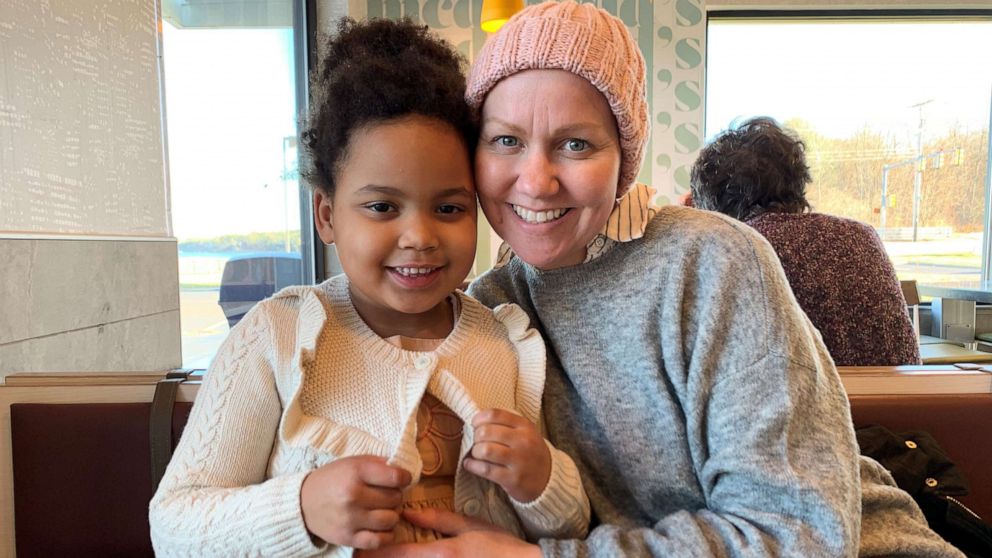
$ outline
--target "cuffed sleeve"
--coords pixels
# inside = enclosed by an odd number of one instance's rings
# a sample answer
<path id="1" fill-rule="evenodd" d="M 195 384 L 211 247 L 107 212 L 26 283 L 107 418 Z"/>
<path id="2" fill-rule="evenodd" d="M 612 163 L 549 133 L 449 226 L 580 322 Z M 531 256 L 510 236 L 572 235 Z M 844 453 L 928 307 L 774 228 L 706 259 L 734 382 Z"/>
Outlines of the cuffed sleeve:
<path id="1" fill-rule="evenodd" d="M 534 539 L 545 537 L 558 538 L 583 537 L 587 534 L 590 517 L 590 507 L 576 465 L 569 456 L 546 441 L 552 460 L 552 468 L 548 483 L 544 490 L 535 500 L 525 503 L 521 503 L 510 497 L 511 502 L 528 537 Z"/>

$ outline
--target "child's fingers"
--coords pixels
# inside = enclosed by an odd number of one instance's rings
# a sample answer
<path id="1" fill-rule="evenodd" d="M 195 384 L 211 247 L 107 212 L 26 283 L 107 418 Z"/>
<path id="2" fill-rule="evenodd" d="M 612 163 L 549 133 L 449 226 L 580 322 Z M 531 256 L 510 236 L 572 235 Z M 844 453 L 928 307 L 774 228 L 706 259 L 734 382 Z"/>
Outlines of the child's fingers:
<path id="1" fill-rule="evenodd" d="M 488 462 L 501 466 L 509 466 L 512 461 L 512 452 L 510 448 L 502 444 L 485 442 L 478 442 L 473 445 L 470 453 L 471 457 L 477 460 Z"/>
<path id="2" fill-rule="evenodd" d="M 479 411 L 473 418 L 472 423 L 473 427 L 478 427 L 485 424 L 496 424 L 516 428 L 530 423 L 527 419 L 513 412 L 503 409 L 490 408 Z"/>
<path id="3" fill-rule="evenodd" d="M 400 513 L 396 510 L 375 509 L 361 513 L 357 520 L 356 529 L 360 530 L 377 531 L 392 531 L 396 526 L 400 519 Z"/>
<path id="4" fill-rule="evenodd" d="M 401 490 L 397 489 L 379 487 L 366 485 L 360 488 L 355 494 L 354 501 L 359 507 L 370 510 L 375 509 L 398 509 L 402 503 L 403 498 Z"/>
<path id="5" fill-rule="evenodd" d="M 463 467 L 471 473 L 502 486 L 511 477 L 509 468 L 489 462 L 468 457 L 463 460 Z"/>
<path id="6" fill-rule="evenodd" d="M 487 423 L 475 428 L 474 433 L 474 441 L 476 444 L 483 443 L 494 443 L 512 447 L 519 438 L 518 431 L 514 428 L 499 424 Z"/>
<path id="7" fill-rule="evenodd" d="M 412 479 L 410 473 L 404 469 L 387 465 L 383 462 L 369 460 L 362 463 L 359 469 L 359 478 L 368 485 L 387 488 L 402 488 L 410 484 Z"/>
<path id="8" fill-rule="evenodd" d="M 365 550 L 381 548 L 390 544 L 394 539 L 394 533 L 391 531 L 381 532 L 383 531 L 375 531 L 363 530 L 356 533 L 352 538 L 350 546 L 356 549 L 365 549 Z"/>

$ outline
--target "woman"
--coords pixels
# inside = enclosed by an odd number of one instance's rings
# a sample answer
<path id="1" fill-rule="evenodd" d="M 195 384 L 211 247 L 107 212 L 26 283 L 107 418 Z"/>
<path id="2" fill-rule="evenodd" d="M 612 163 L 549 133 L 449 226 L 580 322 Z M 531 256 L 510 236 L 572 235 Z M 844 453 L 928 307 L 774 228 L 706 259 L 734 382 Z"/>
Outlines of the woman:
<path id="1" fill-rule="evenodd" d="M 768 556 L 853 556 L 858 552 L 861 511 L 858 456 L 847 401 L 829 355 L 794 300 L 771 248 L 751 229 L 726 217 L 682 207 L 648 208 L 648 188 L 633 184 L 648 137 L 643 58 L 621 21 L 588 4 L 550 3 L 527 7 L 508 22 L 481 50 L 469 78 L 467 99 L 481 114 L 481 133 L 475 161 L 477 187 L 486 217 L 511 250 L 501 251 L 500 266 L 475 281 L 471 292 L 489 306 L 512 301 L 522 306 L 545 335 L 549 347 L 545 419 L 550 438 L 578 464 L 597 521 L 586 540 L 542 540 L 531 546 L 469 518 L 441 511 L 405 514 L 412 522 L 457 536 L 434 544 L 388 548 L 382 554 L 409 556 Z M 868 552 L 916 549 L 919 555 L 958 556 L 929 531 L 908 495 L 880 482 L 877 493 L 898 505 L 880 521 L 905 523 L 899 535 L 871 523 Z M 883 479 L 887 474 L 869 466 L 868 472 Z"/>
<path id="2" fill-rule="evenodd" d="M 720 212 L 746 223 L 763 235 L 775 249 L 798 302 L 820 333 L 837 366 L 852 366 L 920 364 L 919 347 L 895 271 L 878 236 L 872 228 L 861 222 L 811 211 L 805 195 L 806 186 L 811 180 L 803 142 L 767 118 L 755 118 L 722 133 L 701 152 L 692 169 L 692 202 L 695 207 Z"/>

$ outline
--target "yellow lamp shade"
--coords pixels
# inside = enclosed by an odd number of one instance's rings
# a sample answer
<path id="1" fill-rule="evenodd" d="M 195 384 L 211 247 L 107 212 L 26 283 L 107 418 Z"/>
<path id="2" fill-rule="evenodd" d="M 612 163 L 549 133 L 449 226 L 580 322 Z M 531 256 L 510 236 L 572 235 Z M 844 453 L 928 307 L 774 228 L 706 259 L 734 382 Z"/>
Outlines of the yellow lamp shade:
<path id="1" fill-rule="evenodd" d="M 524 5 L 523 0 L 483 0 L 480 17 L 482 30 L 488 33 L 492 33 L 496 31 L 515 13 L 523 9 Z"/>

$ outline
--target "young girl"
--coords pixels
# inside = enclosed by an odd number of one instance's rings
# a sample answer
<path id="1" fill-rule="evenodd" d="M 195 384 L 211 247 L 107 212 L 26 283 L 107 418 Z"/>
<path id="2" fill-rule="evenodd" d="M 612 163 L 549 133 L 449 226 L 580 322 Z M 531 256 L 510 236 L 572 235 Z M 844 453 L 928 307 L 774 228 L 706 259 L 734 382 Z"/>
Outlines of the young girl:
<path id="1" fill-rule="evenodd" d="M 157 555 L 238 555 L 269 556 L 340 555 L 397 542 L 429 540 L 437 535 L 404 522 L 401 509 L 439 507 L 486 519 L 522 537 L 581 537 L 587 529 L 589 507 L 574 463 L 537 433 L 545 365 L 544 343 L 519 307 L 508 304 L 491 311 L 456 289 L 472 267 L 476 235 L 476 200 L 469 155 L 476 132 L 463 97 L 465 85 L 460 58 L 448 45 L 410 22 L 343 20 L 314 82 L 310 127 L 302 136 L 312 158 L 316 225 L 322 241 L 335 244 L 345 273 L 315 287 L 291 287 L 258 304 L 231 332 L 209 370 L 181 441 L 150 506 L 151 535 Z"/>

